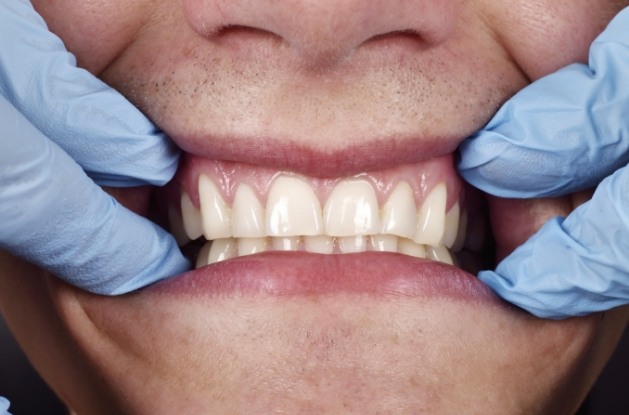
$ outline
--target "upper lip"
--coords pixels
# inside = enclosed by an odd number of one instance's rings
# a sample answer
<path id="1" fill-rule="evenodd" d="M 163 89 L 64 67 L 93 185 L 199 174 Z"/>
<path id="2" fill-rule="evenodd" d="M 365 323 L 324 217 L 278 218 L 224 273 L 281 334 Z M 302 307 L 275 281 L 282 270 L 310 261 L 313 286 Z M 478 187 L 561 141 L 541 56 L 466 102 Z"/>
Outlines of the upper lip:
<path id="1" fill-rule="evenodd" d="M 394 137 L 366 139 L 357 144 L 343 146 L 335 143 L 335 147 L 325 148 L 316 148 L 291 140 L 281 140 L 270 138 L 243 138 L 207 137 L 203 138 L 172 135 L 174 141 L 185 151 L 191 155 L 214 160 L 232 161 L 303 174 L 312 177 L 342 177 L 369 171 L 380 170 L 404 164 L 411 164 L 452 153 L 463 138 L 451 137 Z"/>

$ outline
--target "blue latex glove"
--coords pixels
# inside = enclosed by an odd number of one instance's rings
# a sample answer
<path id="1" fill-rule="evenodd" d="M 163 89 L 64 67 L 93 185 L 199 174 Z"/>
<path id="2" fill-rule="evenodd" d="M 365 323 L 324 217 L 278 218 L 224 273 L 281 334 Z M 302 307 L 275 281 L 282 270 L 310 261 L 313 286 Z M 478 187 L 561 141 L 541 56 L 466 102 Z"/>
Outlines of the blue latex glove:
<path id="1" fill-rule="evenodd" d="M 0 396 L 0 415 L 11 415 L 8 411 L 10 404 L 8 400 Z"/>
<path id="2" fill-rule="evenodd" d="M 95 293 L 113 295 L 125 293 L 186 270 L 189 266 L 172 236 L 156 225 L 124 208 L 93 182 L 110 186 L 162 185 L 172 178 L 177 166 L 179 151 L 137 109 L 119 94 L 84 70 L 77 68 L 74 57 L 67 52 L 61 40 L 50 32 L 28 0 L 0 0 L 0 248 L 49 270 L 69 283 Z"/>
<path id="3" fill-rule="evenodd" d="M 588 65 L 572 65 L 535 82 L 517 94 L 500 109 L 484 130 L 464 142 L 461 148 L 460 172 L 466 180 L 487 193 L 508 198 L 555 196 L 594 186 L 613 173 L 599 185 L 591 201 L 578 208 L 565 219 L 557 218 L 545 225 L 537 234 L 500 263 L 495 271 L 482 271 L 478 277 L 495 290 L 498 295 L 540 317 L 559 318 L 589 314 L 629 303 L 629 172 L 626 166 L 629 161 L 629 8 L 620 12 L 592 45 Z"/>

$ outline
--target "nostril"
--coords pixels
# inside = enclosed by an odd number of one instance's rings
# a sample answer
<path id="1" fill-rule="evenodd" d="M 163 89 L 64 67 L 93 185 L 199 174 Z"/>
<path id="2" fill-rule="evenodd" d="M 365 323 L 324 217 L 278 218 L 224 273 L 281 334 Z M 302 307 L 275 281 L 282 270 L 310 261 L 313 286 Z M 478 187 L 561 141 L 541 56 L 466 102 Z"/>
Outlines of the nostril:
<path id="1" fill-rule="evenodd" d="M 405 30 L 399 30 L 381 34 L 373 36 L 368 40 L 373 42 L 383 40 L 390 38 L 408 38 L 409 40 L 422 41 L 424 36 L 423 33 L 418 30 L 409 29 Z"/>
<path id="2" fill-rule="evenodd" d="M 411 48 L 420 50 L 427 49 L 431 43 L 425 39 L 426 37 L 424 33 L 416 30 L 409 29 L 405 30 L 394 31 L 377 35 L 370 38 L 361 46 L 365 47 L 378 46 L 382 47 L 407 46 Z"/>
<path id="3" fill-rule="evenodd" d="M 279 38 L 279 36 L 272 32 L 259 28 L 242 25 L 228 24 L 216 28 L 213 35 L 217 37 L 240 36 L 252 36 L 275 37 Z"/>

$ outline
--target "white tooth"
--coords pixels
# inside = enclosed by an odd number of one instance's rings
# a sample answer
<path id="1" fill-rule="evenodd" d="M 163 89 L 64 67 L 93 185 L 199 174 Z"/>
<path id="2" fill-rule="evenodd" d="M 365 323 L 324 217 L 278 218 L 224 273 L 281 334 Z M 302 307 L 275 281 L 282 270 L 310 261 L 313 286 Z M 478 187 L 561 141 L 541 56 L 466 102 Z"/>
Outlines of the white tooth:
<path id="1" fill-rule="evenodd" d="M 304 181 L 295 177 L 282 176 L 275 180 L 269 193 L 266 209 L 266 231 L 268 235 L 277 236 L 318 235 L 322 233 L 322 215 L 320 203 L 312 188 Z"/>
<path id="2" fill-rule="evenodd" d="M 181 210 L 184 229 L 186 234 L 190 240 L 195 240 L 201 236 L 203 232 L 202 225 L 202 219 L 200 210 L 194 206 L 189 196 L 186 192 L 182 192 L 181 201 Z"/>
<path id="3" fill-rule="evenodd" d="M 238 255 L 248 255 L 266 251 L 269 243 L 268 238 L 264 237 L 260 237 L 256 238 L 241 238 L 237 239 L 238 249 Z"/>
<path id="4" fill-rule="evenodd" d="M 370 246 L 373 251 L 386 252 L 398 252 L 398 237 L 391 235 L 375 235 L 370 237 Z"/>
<path id="5" fill-rule="evenodd" d="M 199 252 L 196 264 L 196 269 L 206 265 L 226 260 L 237 256 L 237 247 L 236 240 L 232 238 L 226 238 L 224 239 L 219 239 L 205 243 Z"/>
<path id="6" fill-rule="evenodd" d="M 337 184 L 326 202 L 323 213 L 325 230 L 325 233 L 330 236 L 337 236 L 341 237 L 359 235 L 368 235 L 377 234 L 379 230 L 378 203 L 375 193 L 372 187 L 368 182 L 361 180 L 353 180 L 351 181 L 343 181 Z"/>
<path id="7" fill-rule="evenodd" d="M 458 201 L 448 212 L 445 217 L 445 224 L 443 237 L 442 244 L 448 248 L 452 248 L 457 238 L 458 231 L 460 219 L 460 207 Z"/>
<path id="8" fill-rule="evenodd" d="M 186 234 L 183 222 L 182 215 L 179 213 L 177 208 L 173 206 L 169 206 L 168 210 L 169 226 L 170 231 L 173 235 L 179 246 L 182 246 L 189 242 L 190 240 Z"/>
<path id="9" fill-rule="evenodd" d="M 304 238 L 306 249 L 309 252 L 324 254 L 331 254 L 334 249 L 334 238 L 323 235 L 319 235 L 317 236 L 307 236 Z"/>
<path id="10" fill-rule="evenodd" d="M 457 234 L 455 241 L 451 249 L 454 252 L 460 252 L 464 245 L 466 238 L 467 232 L 468 218 L 468 214 L 466 209 L 461 212 Z"/>
<path id="11" fill-rule="evenodd" d="M 366 237 L 362 236 L 348 236 L 346 237 L 341 237 L 337 238 L 339 248 L 342 253 L 350 253 L 365 252 L 367 249 L 367 244 Z"/>
<path id="12" fill-rule="evenodd" d="M 398 252 L 402 254 L 416 257 L 421 258 L 426 258 L 426 249 L 424 245 L 420 245 L 413 242 L 412 240 L 400 238 L 398 242 Z"/>
<path id="13" fill-rule="evenodd" d="M 219 192 L 216 186 L 210 178 L 204 175 L 200 175 L 198 185 L 201 210 L 203 221 L 203 227 L 205 238 L 209 240 L 223 238 L 227 238 L 232 236 L 230 215 L 228 207 Z"/>
<path id="14" fill-rule="evenodd" d="M 447 248 L 443 246 L 436 247 L 430 246 L 426 246 L 426 258 L 451 265 L 454 265 L 454 261 Z"/>
<path id="15" fill-rule="evenodd" d="M 437 246 L 441 245 L 443 237 L 445 225 L 445 213 L 447 197 L 447 190 L 445 184 L 441 183 L 434 188 L 428 195 L 420 208 L 418 212 L 418 226 L 416 235 L 413 237 L 413 241 L 419 244 Z"/>
<path id="16" fill-rule="evenodd" d="M 296 251 L 299 249 L 300 239 L 299 237 L 273 237 L 272 240 L 272 246 L 274 250 L 289 251 Z"/>
<path id="17" fill-rule="evenodd" d="M 381 224 L 381 233 L 386 234 L 390 234 L 408 238 L 412 238 L 415 234 L 417 227 L 417 210 L 412 189 L 409 184 L 405 182 L 401 182 L 395 188 L 383 208 Z"/>
<path id="18" fill-rule="evenodd" d="M 196 264 L 196 268 L 200 268 L 204 266 L 209 264 L 209 255 L 212 244 L 212 242 L 208 242 L 203 245 L 203 246 L 199 252 L 197 257 Z"/>
<path id="19" fill-rule="evenodd" d="M 223 239 L 218 239 L 210 243 L 211 247 L 208 256 L 208 263 L 212 264 L 218 262 L 233 258 L 237 256 L 237 241 L 233 238 L 227 238 Z"/>
<path id="20" fill-rule="evenodd" d="M 264 225 L 264 209 L 254 192 L 249 186 L 242 184 L 238 188 L 235 195 L 232 212 L 232 233 L 234 237 L 244 237 L 249 238 L 266 236 Z"/>

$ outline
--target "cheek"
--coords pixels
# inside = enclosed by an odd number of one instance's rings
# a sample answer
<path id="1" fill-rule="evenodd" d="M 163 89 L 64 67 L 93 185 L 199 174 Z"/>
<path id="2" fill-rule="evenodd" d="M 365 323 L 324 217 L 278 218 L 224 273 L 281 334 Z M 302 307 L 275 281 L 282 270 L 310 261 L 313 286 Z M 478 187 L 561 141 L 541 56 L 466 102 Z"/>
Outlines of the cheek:
<path id="1" fill-rule="evenodd" d="M 605 27 L 611 18 L 629 3 L 625 0 L 608 0 L 602 1 L 580 0 L 544 0 L 499 2 L 488 0 L 485 10 L 490 24 L 513 58 L 531 80 L 535 80 L 573 62 L 586 63 L 590 44 Z"/>
<path id="2" fill-rule="evenodd" d="M 41 0 L 33 0 L 32 3 L 37 11 L 41 14 L 51 31 L 63 39 L 67 49 L 77 57 L 78 65 L 96 74 L 100 73 L 133 39 L 136 34 L 155 10 L 150 4 L 152 0 L 135 0 L 130 2 L 118 0 L 100 0 L 88 1 L 66 0 L 53 1 Z"/>

